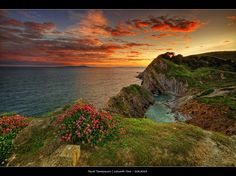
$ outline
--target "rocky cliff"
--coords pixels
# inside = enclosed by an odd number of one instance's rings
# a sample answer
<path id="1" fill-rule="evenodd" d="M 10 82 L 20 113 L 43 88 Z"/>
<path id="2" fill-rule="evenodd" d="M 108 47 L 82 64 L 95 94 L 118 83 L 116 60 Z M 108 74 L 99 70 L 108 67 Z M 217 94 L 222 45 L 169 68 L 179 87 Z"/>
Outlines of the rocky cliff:
<path id="1" fill-rule="evenodd" d="M 170 59 L 170 57 L 172 57 L 167 54 L 162 54 L 152 61 L 150 65 L 146 68 L 144 72 L 140 73 L 138 76 L 138 78 L 142 79 L 142 87 L 149 90 L 153 93 L 168 93 L 173 94 L 179 96 L 184 95 L 188 90 L 188 84 L 187 80 L 182 79 L 178 77 L 173 76 L 169 74 L 174 70 L 171 69 L 174 69 L 172 64 L 167 60 L 165 59 Z"/>
<path id="2" fill-rule="evenodd" d="M 147 92 L 165 94 L 171 94 L 176 96 L 177 98 L 173 108 L 174 111 L 176 106 L 184 106 L 187 102 L 183 103 L 182 99 L 184 97 L 194 99 L 195 96 L 201 92 L 213 91 L 223 87 L 225 88 L 235 86 L 236 79 L 235 66 L 235 60 L 234 56 L 236 52 L 222 52 L 228 57 L 226 58 L 222 57 L 222 53 L 217 52 L 212 55 L 209 53 L 184 57 L 181 55 L 176 55 L 168 52 L 160 55 L 152 61 L 144 71 L 137 76 L 142 80 L 141 87 L 135 86 L 139 91 L 131 91 L 133 86 L 124 89 L 115 97 L 111 98 L 108 103 L 107 110 L 130 117 L 143 117 L 143 116 L 149 105 L 151 105 L 153 101 L 150 93 L 145 93 L 149 96 L 144 96 L 143 92 Z M 235 104 L 235 100 L 231 100 L 232 96 L 228 98 Z M 222 58 L 217 57 L 219 54 Z M 222 102 L 225 100 L 222 97 Z M 235 112 L 233 112 L 234 117 Z"/>
<path id="3" fill-rule="evenodd" d="M 159 55 L 156 59 L 153 60 L 145 70 L 145 71 L 139 74 L 138 78 L 142 79 L 142 87 L 147 89 L 154 93 L 156 92 L 163 93 L 170 93 L 178 96 L 182 96 L 194 90 L 200 91 L 214 87 L 225 86 L 235 86 L 236 74 L 235 75 L 236 68 L 236 61 L 236 52 L 221 52 L 209 53 L 184 57 L 181 55 L 176 55 L 176 56 L 172 53 L 167 52 L 167 53 Z M 224 58 L 222 54 L 223 53 L 228 57 Z M 221 58 L 217 57 L 219 54 Z"/>
<path id="4" fill-rule="evenodd" d="M 144 117 L 144 115 L 148 107 L 155 102 L 153 95 L 149 91 L 144 88 L 139 86 L 139 85 L 134 84 L 127 87 L 122 88 L 118 95 L 114 96 L 115 97 L 110 98 L 104 110 L 108 110 L 110 112 L 120 114 L 129 117 L 140 117 L 140 118 Z"/>

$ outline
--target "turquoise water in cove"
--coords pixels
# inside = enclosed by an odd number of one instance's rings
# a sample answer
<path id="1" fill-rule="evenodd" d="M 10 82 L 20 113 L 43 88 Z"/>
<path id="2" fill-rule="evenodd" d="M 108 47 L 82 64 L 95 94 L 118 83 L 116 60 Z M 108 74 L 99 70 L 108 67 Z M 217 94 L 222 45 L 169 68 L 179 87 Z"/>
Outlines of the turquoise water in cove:
<path id="1" fill-rule="evenodd" d="M 0 113 L 7 112 L 15 112 L 22 115 L 33 116 L 38 116 L 72 102 L 79 98 L 82 98 L 94 104 L 98 108 L 103 107 L 110 97 L 116 95 L 122 88 L 131 84 L 140 84 L 140 80 L 135 77 L 139 74 L 136 72 L 142 72 L 145 68 L 93 68 L 71 67 L 51 68 L 7 67 L 0 67 Z"/>
<path id="2" fill-rule="evenodd" d="M 171 95 L 160 94 L 160 95 L 155 96 L 156 101 L 153 105 L 149 107 L 145 114 L 145 116 L 153 120 L 153 121 L 160 122 L 170 122 L 183 121 L 185 120 L 185 117 L 181 115 L 180 114 L 177 118 L 176 114 L 172 113 L 170 108 L 166 105 L 165 104 L 166 102 L 175 100 L 175 97 Z"/>

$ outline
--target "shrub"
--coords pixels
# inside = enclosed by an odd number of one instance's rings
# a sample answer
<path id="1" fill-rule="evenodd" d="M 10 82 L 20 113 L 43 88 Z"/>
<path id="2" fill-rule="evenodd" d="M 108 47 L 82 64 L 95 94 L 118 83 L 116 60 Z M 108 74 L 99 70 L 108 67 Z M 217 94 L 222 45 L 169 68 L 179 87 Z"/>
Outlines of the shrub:
<path id="1" fill-rule="evenodd" d="M 15 114 L 5 114 L 7 113 L 0 115 L 0 165 L 5 165 L 6 161 L 10 154 L 12 149 L 12 141 L 15 137 L 18 132 L 23 128 L 27 126 L 29 123 L 28 119 L 22 116 Z"/>
<path id="2" fill-rule="evenodd" d="M 83 144 L 87 143 L 93 145 L 95 145 L 103 141 L 108 140 L 115 137 L 119 134 L 124 134 L 123 128 L 119 133 L 119 129 L 116 124 L 116 123 L 112 118 L 107 112 L 97 112 L 94 106 L 89 104 L 85 104 L 83 105 L 75 105 L 63 114 L 57 118 L 56 122 L 59 126 L 58 128 L 57 135 L 60 137 L 61 141 L 65 141 L 69 143 L 78 144 Z"/>
<path id="3" fill-rule="evenodd" d="M 16 132 L 27 126 L 29 123 L 28 119 L 25 117 L 19 115 L 15 115 L 3 116 L 4 115 L 0 116 L 0 135 L 4 135 L 11 132 Z"/>

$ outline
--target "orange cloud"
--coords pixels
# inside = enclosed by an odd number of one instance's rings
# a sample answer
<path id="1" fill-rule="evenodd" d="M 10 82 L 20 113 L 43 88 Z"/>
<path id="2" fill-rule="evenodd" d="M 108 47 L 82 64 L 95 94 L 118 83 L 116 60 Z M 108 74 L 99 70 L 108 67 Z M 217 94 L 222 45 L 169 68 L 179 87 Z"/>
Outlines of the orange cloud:
<path id="1" fill-rule="evenodd" d="M 226 17 L 227 19 L 235 21 L 236 20 L 236 16 L 230 16 Z"/>
<path id="2" fill-rule="evenodd" d="M 159 39 L 165 37 L 175 36 L 175 34 L 165 33 L 161 33 L 163 34 L 157 34 L 159 35 L 153 34 L 151 37 L 154 39 Z"/>
<path id="3" fill-rule="evenodd" d="M 229 21 L 228 26 L 230 26 L 234 25 L 236 20 L 236 16 L 228 16 L 226 17 Z"/>
<path id="4" fill-rule="evenodd" d="M 23 24 L 23 23 L 14 19 L 6 19 L 1 21 L 1 25 L 10 26 L 22 26 Z"/>
<path id="5" fill-rule="evenodd" d="M 129 29 L 123 24 L 120 24 L 115 27 L 117 28 L 107 27 L 109 26 L 105 27 L 104 26 L 104 30 L 111 34 L 111 35 L 116 37 L 119 36 L 134 36 L 138 33 L 132 31 Z"/>
<path id="6" fill-rule="evenodd" d="M 132 29 L 128 26 L 124 24 L 121 23 L 114 27 L 115 28 L 108 26 L 108 21 L 106 17 L 104 16 L 103 11 L 97 10 L 90 10 L 85 17 L 81 20 L 79 24 L 74 26 L 70 27 L 68 31 L 71 33 L 77 34 L 81 34 L 85 36 L 107 37 L 114 36 L 114 37 L 121 36 L 132 36 L 136 35 L 136 32 L 132 31 Z"/>
<path id="7" fill-rule="evenodd" d="M 11 24 L 0 25 L 0 41 L 1 45 L 0 56 L 0 64 L 3 65 L 12 64 L 23 65 L 43 65 L 43 64 L 47 65 L 54 64 L 59 65 L 63 65 L 90 64 L 109 63 L 111 57 L 112 57 L 117 53 L 121 52 L 121 50 L 126 50 L 134 47 L 151 46 L 146 43 L 134 43 L 136 42 L 129 43 L 122 40 L 118 42 L 106 42 L 102 41 L 94 36 L 87 37 L 85 36 L 79 38 L 65 35 L 66 36 L 54 36 L 53 39 L 48 36 L 48 32 L 53 31 L 50 33 L 58 33 L 55 28 L 57 27 L 52 23 L 46 23 L 24 22 L 21 27 L 17 27 L 17 23 L 13 24 L 18 28 L 12 28 Z M 140 53 L 137 51 L 131 51 L 131 57 Z M 121 31 L 126 29 L 118 28 Z M 119 61 L 114 61 L 115 64 Z"/>
<path id="8" fill-rule="evenodd" d="M 101 10 L 89 10 L 85 17 L 81 20 L 79 24 L 76 25 L 69 28 L 68 31 L 73 33 L 77 33 L 81 34 L 85 36 L 98 36 L 96 35 L 102 36 L 106 36 L 110 33 L 99 26 L 107 26 L 108 22 L 108 21 Z"/>
<path id="9" fill-rule="evenodd" d="M 167 50 L 168 51 L 173 50 L 173 48 L 160 48 L 156 50 L 160 51 L 164 51 Z"/>
<path id="10" fill-rule="evenodd" d="M 144 27 L 148 27 L 150 24 L 150 22 L 139 20 L 141 19 L 136 19 L 132 20 L 132 22 L 127 22 L 130 24 L 133 22 L 134 24 L 134 27 L 140 29 Z"/>
<path id="11" fill-rule="evenodd" d="M 175 21 L 175 23 L 169 23 L 168 21 L 164 21 L 163 23 L 153 25 L 151 28 L 153 31 L 162 31 L 179 32 L 192 32 L 199 28 L 201 25 L 202 24 L 198 21 L 190 21 L 184 20 L 180 22 L 179 21 Z"/>
<path id="12" fill-rule="evenodd" d="M 140 52 L 136 51 L 130 51 L 131 54 L 136 54 L 137 55 L 142 54 Z"/>
<path id="13" fill-rule="evenodd" d="M 142 28 L 150 27 L 154 31 L 173 32 L 192 32 L 196 30 L 201 27 L 202 23 L 198 20 L 188 20 L 183 18 L 171 17 L 164 16 L 161 16 L 157 17 L 151 17 L 147 20 L 136 19 L 129 21 L 125 22 L 128 24 L 133 26 L 134 28 L 142 30 L 147 30 Z"/>
<path id="14" fill-rule="evenodd" d="M 128 43 L 125 45 L 129 47 L 133 47 L 146 46 L 152 46 L 152 45 L 145 43 L 137 43 L 131 42 L 133 43 Z"/>

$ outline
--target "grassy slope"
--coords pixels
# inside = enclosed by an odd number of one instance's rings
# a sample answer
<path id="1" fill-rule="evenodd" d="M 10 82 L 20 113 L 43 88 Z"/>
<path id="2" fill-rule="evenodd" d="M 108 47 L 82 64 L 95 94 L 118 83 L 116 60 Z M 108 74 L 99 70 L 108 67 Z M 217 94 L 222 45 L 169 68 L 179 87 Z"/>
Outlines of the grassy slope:
<path id="1" fill-rule="evenodd" d="M 197 127 L 183 123 L 157 123 L 147 119 L 124 118 L 117 115 L 113 117 L 118 121 L 120 125 L 126 129 L 127 133 L 125 137 L 116 140 L 111 143 L 100 146 L 95 150 L 94 149 L 82 148 L 81 165 L 98 166 L 111 166 L 109 165 L 118 166 L 189 166 L 212 165 L 236 165 L 236 159 L 234 155 L 235 149 L 235 141 L 230 138 L 218 133 L 209 133 Z M 226 148 L 230 150 L 226 152 Z"/>
<path id="2" fill-rule="evenodd" d="M 162 59 L 168 64 L 168 70 L 166 74 L 170 77 L 178 77 L 179 79 L 186 80 L 188 81 L 190 88 L 200 91 L 204 91 L 213 90 L 216 88 L 224 88 L 234 86 L 236 86 L 236 73 L 234 72 L 229 72 L 209 67 L 203 67 L 192 70 L 187 66 L 185 65 L 179 65 L 172 62 L 166 59 Z M 235 92 L 225 96 L 207 98 L 203 97 L 198 98 L 197 100 L 202 103 L 208 104 L 214 106 L 226 106 L 228 107 L 233 111 L 236 111 L 236 96 Z M 223 74 L 224 79 L 221 79 L 221 74 Z M 235 112 L 231 113 L 235 114 Z"/>
<path id="3" fill-rule="evenodd" d="M 85 166 L 105 166 L 109 165 L 118 166 L 173 166 L 196 166 L 207 165 L 211 166 L 232 165 L 236 165 L 236 157 L 234 156 L 236 152 L 235 140 L 233 138 L 214 132 L 208 132 L 197 127 L 183 123 L 157 123 L 147 119 L 125 118 L 118 115 L 113 115 L 114 118 L 119 126 L 125 128 L 127 134 L 121 138 L 114 140 L 109 143 L 102 144 L 95 148 L 92 148 L 85 145 L 81 146 L 81 160 L 80 165 Z M 10 166 L 38 166 L 47 165 L 45 161 L 49 160 L 49 156 L 61 145 L 53 134 L 54 129 L 51 124 L 47 126 L 37 125 L 32 130 L 31 135 L 27 136 L 25 142 L 17 146 L 17 148 L 14 152 L 15 159 L 11 162 Z M 49 114 L 43 118 L 35 119 L 37 121 L 41 121 L 41 124 L 52 123 L 55 116 L 62 111 L 56 111 L 58 112 Z"/>
<path id="4" fill-rule="evenodd" d="M 208 56 L 217 57 L 225 60 L 230 59 L 236 63 L 236 51 L 219 51 L 217 52 L 210 52 L 206 53 L 198 54 L 195 56 Z M 190 55 L 191 56 L 187 56 L 185 57 L 190 57 L 194 56 L 196 55 Z"/>
<path id="5" fill-rule="evenodd" d="M 17 136 L 17 137 L 13 143 L 14 145 L 13 152 L 14 160 L 11 161 L 10 166 L 39 166 L 41 157 L 46 157 L 55 151 L 60 145 L 59 141 L 58 140 L 53 133 L 55 132 L 56 127 L 53 123 L 57 116 L 62 113 L 72 105 L 70 105 L 69 104 L 52 112 L 50 112 L 45 114 L 40 117 L 35 118 L 31 117 L 32 122 L 31 125 L 22 130 Z"/>
<path id="6" fill-rule="evenodd" d="M 189 84 L 190 87 L 195 88 L 201 90 L 210 89 L 208 88 L 224 87 L 233 86 L 235 85 L 236 77 L 236 73 L 232 72 L 227 72 L 222 70 L 209 67 L 203 67 L 192 70 L 187 66 L 185 65 L 179 65 L 172 62 L 166 59 L 161 59 L 164 61 L 168 64 L 168 71 L 166 72 L 167 76 L 172 77 L 176 77 L 180 79 L 187 80 Z M 224 79 L 221 79 L 220 76 L 222 74 L 224 75 Z"/>

